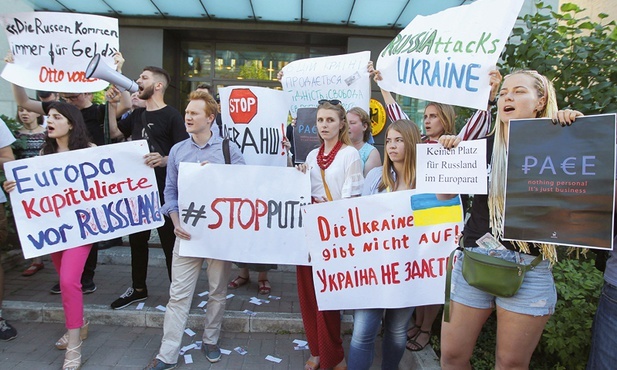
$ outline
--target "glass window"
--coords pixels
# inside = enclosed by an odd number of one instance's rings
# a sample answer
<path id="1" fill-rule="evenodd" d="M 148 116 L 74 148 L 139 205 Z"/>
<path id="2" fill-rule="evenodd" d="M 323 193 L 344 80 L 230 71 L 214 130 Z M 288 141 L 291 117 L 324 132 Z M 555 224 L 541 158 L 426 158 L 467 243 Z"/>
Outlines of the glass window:
<path id="1" fill-rule="evenodd" d="M 305 47 L 262 45 L 223 44 L 217 44 L 214 72 L 214 78 L 219 79 L 275 80 L 278 72 L 287 64 L 292 61 L 304 58 L 305 52 Z"/>
<path id="2" fill-rule="evenodd" d="M 182 48 L 181 69 L 183 78 L 200 78 L 204 80 L 210 80 L 212 72 L 212 51 L 213 47 L 211 43 L 195 42 L 184 42 Z"/>

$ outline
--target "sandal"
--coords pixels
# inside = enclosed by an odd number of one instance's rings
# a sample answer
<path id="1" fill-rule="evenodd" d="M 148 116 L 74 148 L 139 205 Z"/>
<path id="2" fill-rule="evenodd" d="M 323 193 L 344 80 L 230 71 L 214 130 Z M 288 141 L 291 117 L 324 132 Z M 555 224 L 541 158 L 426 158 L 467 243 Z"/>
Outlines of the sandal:
<path id="1" fill-rule="evenodd" d="M 79 342 L 81 343 L 77 346 L 73 348 L 67 348 L 67 353 L 66 351 L 65 357 L 62 369 L 65 370 L 77 370 L 81 368 L 81 349 L 80 349 L 83 342 Z M 77 353 L 78 353 L 79 356 L 73 359 L 67 359 L 66 356 L 67 355 L 72 352 Z"/>
<path id="2" fill-rule="evenodd" d="M 22 276 L 28 277 L 33 275 L 37 273 L 39 271 L 44 268 L 44 264 L 42 263 L 32 263 L 27 269 L 22 272 Z"/>
<path id="3" fill-rule="evenodd" d="M 318 370 L 320 367 L 319 361 L 319 357 L 311 356 L 307 362 L 305 363 L 304 370 Z"/>
<path id="4" fill-rule="evenodd" d="M 228 283 L 228 289 L 236 289 L 242 286 L 247 284 L 249 281 L 249 277 L 243 277 L 239 275 L 235 278 L 235 279 Z"/>
<path id="5" fill-rule="evenodd" d="M 407 334 L 407 339 L 411 339 L 416 337 L 419 333 L 421 329 L 422 328 L 418 325 L 414 324 L 411 328 L 408 329 Z"/>
<path id="6" fill-rule="evenodd" d="M 266 282 L 269 286 L 269 280 L 265 279 L 266 280 L 259 280 L 259 286 L 258 293 L 264 295 L 269 295 L 271 291 L 271 287 L 266 285 Z"/>
<path id="7" fill-rule="evenodd" d="M 68 345 L 68 330 L 55 344 L 56 348 L 60 350 L 64 350 L 67 349 Z M 89 321 L 86 321 L 84 325 L 80 328 L 80 340 L 82 341 L 86 339 L 87 339 L 88 335 Z"/>
<path id="8" fill-rule="evenodd" d="M 407 341 L 406 348 L 411 351 L 421 351 L 429 344 L 430 344 L 431 335 L 431 331 L 427 331 L 419 330 L 419 331 L 415 338 L 410 339 Z M 421 344 L 417 341 L 418 337 L 423 334 L 426 334 L 428 339 L 427 340 L 423 345 Z"/>

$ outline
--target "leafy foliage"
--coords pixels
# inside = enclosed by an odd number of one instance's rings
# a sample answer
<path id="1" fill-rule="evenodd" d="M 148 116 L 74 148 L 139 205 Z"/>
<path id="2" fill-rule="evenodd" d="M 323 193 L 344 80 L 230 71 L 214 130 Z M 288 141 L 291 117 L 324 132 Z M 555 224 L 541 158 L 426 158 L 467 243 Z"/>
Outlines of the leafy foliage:
<path id="1" fill-rule="evenodd" d="M 580 13 L 585 11 L 576 4 L 565 3 L 560 7 L 561 12 L 554 12 L 552 7 L 541 2 L 536 2 L 536 12 L 518 18 L 524 25 L 514 28 L 502 55 L 503 62 L 500 66 L 501 70 L 531 69 L 547 76 L 555 84 L 560 109 L 570 107 L 589 114 L 617 112 L 617 68 L 617 30 L 615 21 L 605 22 L 607 14 L 599 14 L 600 22 L 591 21 L 588 17 L 581 17 Z"/>

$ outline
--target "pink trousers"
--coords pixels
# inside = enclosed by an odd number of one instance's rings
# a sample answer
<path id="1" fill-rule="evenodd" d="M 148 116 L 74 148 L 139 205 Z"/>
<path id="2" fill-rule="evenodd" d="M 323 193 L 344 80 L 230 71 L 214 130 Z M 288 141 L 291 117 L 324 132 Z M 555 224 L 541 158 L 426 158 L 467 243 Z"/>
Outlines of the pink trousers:
<path id="1" fill-rule="evenodd" d="M 76 329 L 84 326 L 83 301 L 83 294 L 81 288 L 81 278 L 84 268 L 84 266 L 92 245 L 86 245 L 58 252 L 52 253 L 51 256 L 53 263 L 59 276 L 61 295 L 65 316 L 65 322 L 67 329 Z"/>

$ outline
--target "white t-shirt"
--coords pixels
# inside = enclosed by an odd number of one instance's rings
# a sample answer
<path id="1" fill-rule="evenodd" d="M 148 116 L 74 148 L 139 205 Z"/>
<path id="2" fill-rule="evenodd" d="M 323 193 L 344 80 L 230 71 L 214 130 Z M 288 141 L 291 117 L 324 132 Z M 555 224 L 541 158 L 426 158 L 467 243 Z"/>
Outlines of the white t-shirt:
<path id="1" fill-rule="evenodd" d="M 362 191 L 364 178 L 363 176 L 362 161 L 358 152 L 353 146 L 346 146 L 337 153 L 334 160 L 325 171 L 325 179 L 333 199 L 334 200 L 360 195 Z M 311 185 L 311 196 L 319 198 L 326 197 L 325 189 L 322 181 L 321 170 L 317 163 L 317 155 L 319 148 L 313 150 L 308 154 L 305 163 L 310 167 Z"/>
<path id="2" fill-rule="evenodd" d="M 10 146 L 16 140 L 4 121 L 0 118 L 0 148 L 5 148 L 3 147 Z M 6 196 L 3 191 L 0 191 L 0 203 L 5 203 L 7 200 Z"/>

